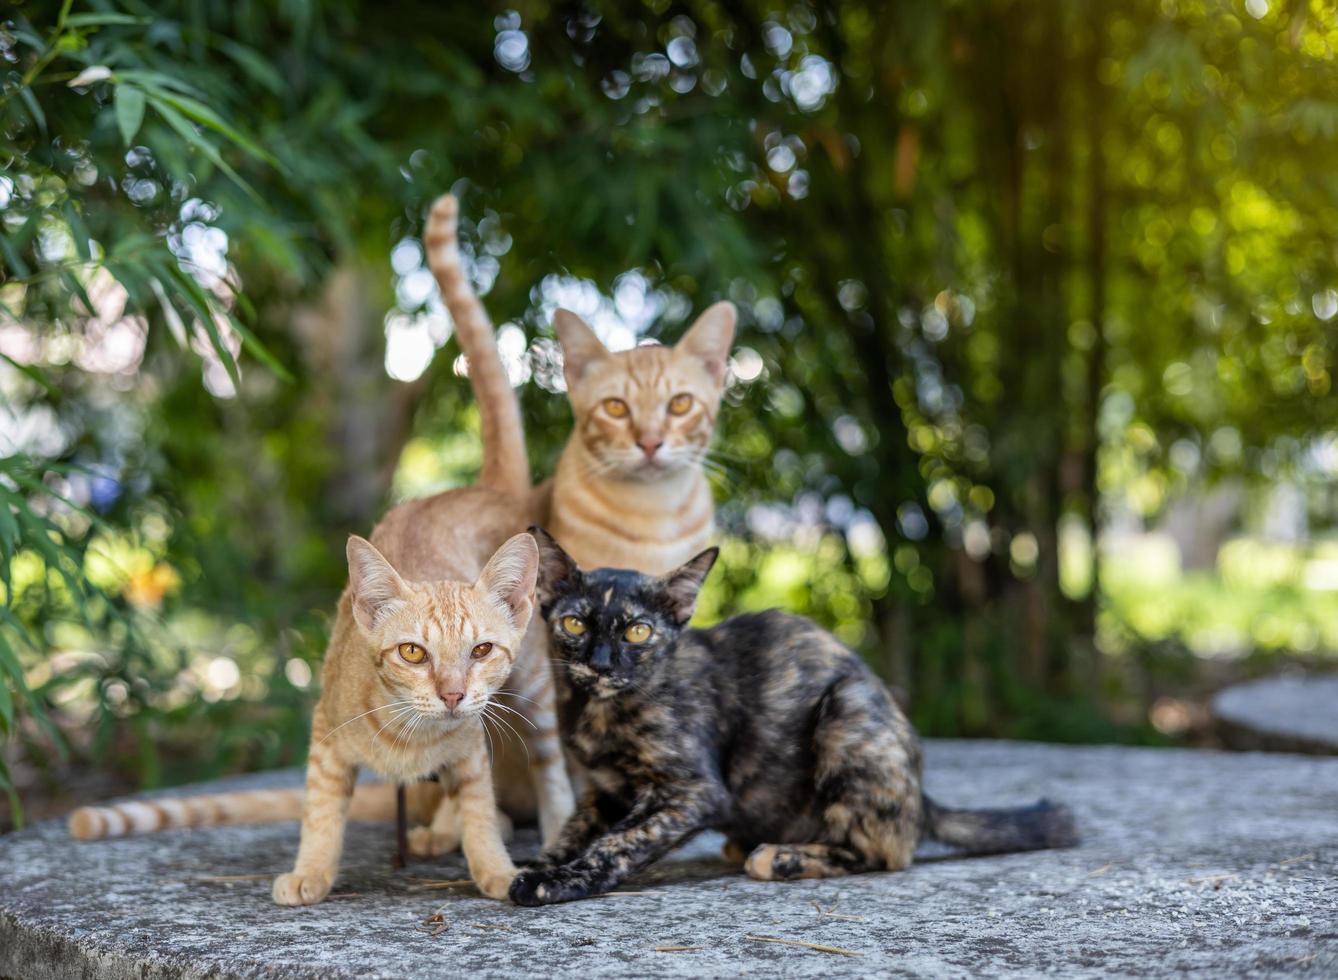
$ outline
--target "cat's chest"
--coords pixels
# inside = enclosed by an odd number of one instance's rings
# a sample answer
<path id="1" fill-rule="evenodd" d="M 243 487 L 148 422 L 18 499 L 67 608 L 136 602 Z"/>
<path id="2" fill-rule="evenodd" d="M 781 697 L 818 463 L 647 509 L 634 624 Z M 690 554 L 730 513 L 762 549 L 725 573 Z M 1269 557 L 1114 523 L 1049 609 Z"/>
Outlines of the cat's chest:
<path id="1" fill-rule="evenodd" d="M 586 704 L 575 720 L 568 741 L 569 747 L 598 786 L 611 793 L 629 781 L 638 782 L 657 778 L 670 769 L 683 754 L 682 738 L 672 732 L 666 712 L 660 706 L 650 705 L 641 710 L 630 712 L 618 707 L 592 702 Z"/>

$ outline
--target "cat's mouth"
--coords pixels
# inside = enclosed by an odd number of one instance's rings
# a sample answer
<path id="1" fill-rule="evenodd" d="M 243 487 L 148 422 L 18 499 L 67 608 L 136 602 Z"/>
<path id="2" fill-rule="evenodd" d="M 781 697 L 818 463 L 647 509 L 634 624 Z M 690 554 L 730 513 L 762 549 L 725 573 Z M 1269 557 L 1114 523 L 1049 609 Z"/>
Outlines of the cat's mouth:
<path id="1" fill-rule="evenodd" d="M 611 697 L 623 691 L 629 685 L 629 681 L 605 673 L 583 664 L 568 664 L 568 674 L 576 684 L 600 698 Z"/>
<path id="2" fill-rule="evenodd" d="M 641 450 L 633 450 L 626 452 L 618 452 L 606 462 L 610 471 L 627 480 L 650 482 L 680 471 L 691 466 L 691 457 L 667 447 L 648 457 Z"/>

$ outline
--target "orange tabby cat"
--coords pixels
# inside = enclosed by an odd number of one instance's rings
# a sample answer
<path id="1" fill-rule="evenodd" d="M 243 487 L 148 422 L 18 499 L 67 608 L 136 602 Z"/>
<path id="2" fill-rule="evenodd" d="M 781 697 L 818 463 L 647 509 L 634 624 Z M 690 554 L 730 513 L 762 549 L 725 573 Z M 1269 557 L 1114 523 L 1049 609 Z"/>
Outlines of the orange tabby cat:
<path id="1" fill-rule="evenodd" d="M 276 880 L 273 897 L 282 904 L 309 904 L 325 897 L 337 871 L 346 816 L 383 817 L 393 813 L 393 787 L 368 785 L 352 792 L 356 767 L 366 766 L 398 781 L 421 779 L 443 764 L 445 791 L 418 787 L 411 796 L 430 826 L 415 828 L 409 842 L 418 853 L 442 853 L 462 840 L 472 873 L 485 894 L 503 898 L 512 869 L 502 845 L 482 727 L 483 711 L 500 727 L 510 714 L 524 717 L 517 740 L 495 739 L 505 797 L 523 817 L 537 810 L 545 840 L 551 840 L 573 808 L 571 792 L 557 739 L 552 687 L 541 623 L 526 632 L 533 578 L 529 565 L 534 546 L 528 535 L 507 538 L 534 521 L 519 408 L 498 354 L 492 326 L 462 272 L 456 238 L 457 203 L 448 195 L 434 205 L 425 236 L 429 259 L 467 354 L 483 425 L 484 462 L 480 485 L 406 503 L 388 513 L 368 543 L 356 538 L 349 544 L 350 586 L 341 600 L 325 662 L 322 696 L 314 714 L 305 799 L 297 790 L 244 793 L 80 809 L 69 818 L 73 836 L 89 838 L 203 823 L 243 823 L 290 819 L 302 808 L 302 842 L 295 871 Z M 496 699 L 514 692 L 514 704 Z"/>
<path id="2" fill-rule="evenodd" d="M 582 568 L 611 567 L 633 569 L 648 574 L 662 574 L 678 567 L 706 547 L 714 524 L 714 502 L 704 468 L 723 389 L 736 319 L 734 305 L 723 301 L 707 308 L 675 346 L 648 345 L 617 353 L 608 351 L 587 324 L 574 314 L 560 309 L 553 320 L 564 354 L 565 377 L 576 423 L 551 484 L 540 490 L 546 495 L 545 526 Z"/>

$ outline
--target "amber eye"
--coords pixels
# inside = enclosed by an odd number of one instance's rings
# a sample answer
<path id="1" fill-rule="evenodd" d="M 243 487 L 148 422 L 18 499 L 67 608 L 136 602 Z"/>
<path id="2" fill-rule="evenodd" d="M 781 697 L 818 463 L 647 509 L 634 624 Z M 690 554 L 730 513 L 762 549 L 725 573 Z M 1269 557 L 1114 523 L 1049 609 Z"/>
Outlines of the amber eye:
<path id="1" fill-rule="evenodd" d="M 633 644 L 638 644 L 646 642 L 651 636 L 653 631 L 651 627 L 644 623 L 636 623 L 629 627 L 624 634 L 624 639 Z"/>
<path id="2" fill-rule="evenodd" d="M 411 664 L 422 664 L 427 657 L 427 652 L 422 646 L 412 643 L 401 643 L 398 647 L 398 651 L 401 657 L 407 662 Z"/>
<path id="3" fill-rule="evenodd" d="M 608 398 L 603 401 L 602 405 L 606 413 L 613 418 L 619 419 L 627 417 L 630 411 L 628 405 L 623 400 L 616 398 Z"/>
<path id="4" fill-rule="evenodd" d="M 689 394 L 685 393 L 681 393 L 674 396 L 668 403 L 668 410 L 671 415 L 680 416 L 688 412 L 693 403 L 693 397 Z"/>
<path id="5" fill-rule="evenodd" d="M 587 630 L 586 625 L 579 617 L 569 615 L 562 617 L 560 623 L 564 631 L 573 636 L 582 636 Z"/>
<path id="6" fill-rule="evenodd" d="M 471 652 L 471 657 L 476 660 L 480 660 L 485 658 L 493 651 L 494 644 L 490 642 L 484 642 L 475 646 Z"/>

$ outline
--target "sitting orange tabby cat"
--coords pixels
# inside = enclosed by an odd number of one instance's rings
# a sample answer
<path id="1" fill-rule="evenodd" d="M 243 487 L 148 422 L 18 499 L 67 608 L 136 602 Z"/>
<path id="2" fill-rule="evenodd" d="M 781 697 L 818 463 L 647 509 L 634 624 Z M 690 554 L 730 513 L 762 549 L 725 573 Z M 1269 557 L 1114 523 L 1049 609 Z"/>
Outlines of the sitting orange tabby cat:
<path id="1" fill-rule="evenodd" d="M 708 307 L 675 346 L 647 345 L 616 353 L 608 351 L 587 324 L 574 314 L 559 309 L 553 322 L 563 348 L 565 379 L 577 425 L 562 454 L 553 481 L 541 489 L 545 525 L 581 567 L 616 567 L 657 575 L 675 569 L 706 547 L 714 525 L 714 502 L 704 467 L 726 378 L 727 361 L 736 323 L 735 307 L 726 301 Z"/>
<path id="2" fill-rule="evenodd" d="M 424 786 L 412 793 L 420 811 L 440 801 L 427 828 L 416 828 L 409 839 L 416 852 L 441 853 L 463 838 L 470 869 L 485 894 L 503 898 L 513 869 L 501 845 L 480 713 L 486 706 L 523 715 L 530 729 L 523 733 L 528 779 L 514 773 L 517 749 L 497 739 L 505 793 L 518 811 L 537 809 L 545 840 L 551 840 L 572 810 L 571 792 L 557 739 L 551 680 L 541 623 L 524 639 L 530 615 L 533 540 L 524 534 L 506 539 L 531 523 L 533 502 L 518 404 L 498 354 L 491 324 L 462 272 L 456 240 L 457 202 L 447 195 L 434 204 L 425 237 L 430 262 L 470 360 L 470 377 L 479 401 L 485 451 L 480 485 L 402 504 L 388 513 L 368 543 L 355 538 L 349 544 L 350 586 L 341 600 L 323 671 L 323 693 L 314 715 L 305 800 L 295 791 L 231 794 L 77 810 L 70 818 L 71 833 L 80 839 L 204 823 L 284 820 L 303 812 L 302 841 L 295 871 L 275 881 L 274 899 L 283 904 L 311 904 L 326 896 L 337 872 L 347 811 L 364 818 L 393 815 L 393 787 L 367 786 L 352 792 L 356 768 L 362 764 L 397 780 L 420 779 L 446 764 L 445 793 Z M 510 691 L 519 699 L 513 708 L 492 697 Z M 498 614 L 499 600 L 510 613 Z"/>

